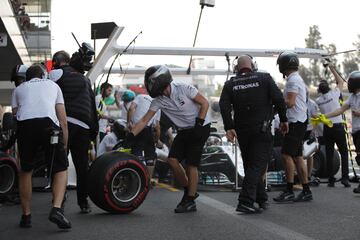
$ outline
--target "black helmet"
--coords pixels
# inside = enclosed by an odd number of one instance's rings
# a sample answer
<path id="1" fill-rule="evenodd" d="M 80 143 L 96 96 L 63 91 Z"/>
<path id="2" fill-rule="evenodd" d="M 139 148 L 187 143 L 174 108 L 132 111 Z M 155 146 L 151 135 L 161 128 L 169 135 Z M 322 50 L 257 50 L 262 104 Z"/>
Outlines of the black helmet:
<path id="1" fill-rule="evenodd" d="M 16 87 L 20 85 L 21 83 L 25 81 L 26 77 L 26 72 L 28 68 L 26 65 L 16 65 L 13 69 L 11 75 L 11 82 L 14 82 Z"/>
<path id="2" fill-rule="evenodd" d="M 324 80 L 321 80 L 319 83 L 317 91 L 319 92 L 317 93 L 325 94 L 329 92 L 330 90 L 330 88 L 328 82 Z"/>
<path id="3" fill-rule="evenodd" d="M 166 66 L 160 65 L 156 65 L 149 68 L 145 71 L 145 76 L 144 83 L 148 93 L 153 98 L 157 97 L 163 94 L 163 92 L 168 85 L 172 82 L 172 78 L 171 74 L 169 70 Z"/>
<path id="4" fill-rule="evenodd" d="M 349 75 L 348 82 L 348 91 L 351 93 L 356 93 L 354 92 L 358 89 L 360 89 L 360 71 L 354 71 Z"/>
<path id="5" fill-rule="evenodd" d="M 126 135 L 126 124 L 125 120 L 119 119 L 115 121 L 113 125 L 113 131 L 117 138 L 120 139 L 125 139 Z"/>
<path id="6" fill-rule="evenodd" d="M 298 70 L 299 64 L 299 60 L 297 54 L 293 52 L 283 52 L 278 56 L 277 63 L 279 65 L 279 69 L 280 73 L 284 74 L 285 70 L 291 69 L 296 70 Z"/>

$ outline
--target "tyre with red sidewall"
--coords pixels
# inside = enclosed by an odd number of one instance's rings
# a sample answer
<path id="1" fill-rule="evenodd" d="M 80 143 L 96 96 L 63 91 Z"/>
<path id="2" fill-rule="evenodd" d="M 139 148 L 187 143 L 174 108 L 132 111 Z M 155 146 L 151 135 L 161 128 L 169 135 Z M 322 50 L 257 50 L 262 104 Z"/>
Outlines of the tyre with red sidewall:
<path id="1" fill-rule="evenodd" d="M 10 194 L 17 188 L 18 180 L 18 168 L 15 159 L 2 152 L 0 152 L 0 197 L 5 196 Z"/>
<path id="2" fill-rule="evenodd" d="M 143 163 L 141 163 L 137 157 L 133 155 L 117 151 L 113 151 L 104 154 L 96 159 L 91 166 L 89 172 L 88 190 L 90 199 L 100 208 L 111 213 L 128 213 L 139 207 L 145 199 L 149 190 L 149 175 L 147 170 Z"/>

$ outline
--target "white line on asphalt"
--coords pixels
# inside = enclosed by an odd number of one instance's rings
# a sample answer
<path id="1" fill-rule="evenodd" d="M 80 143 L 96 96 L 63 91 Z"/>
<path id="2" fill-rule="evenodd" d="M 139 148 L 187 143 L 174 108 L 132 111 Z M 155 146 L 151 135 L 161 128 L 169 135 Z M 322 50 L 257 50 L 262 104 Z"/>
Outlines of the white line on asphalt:
<path id="1" fill-rule="evenodd" d="M 312 238 L 304 235 L 282 226 L 266 220 L 260 219 L 247 218 L 246 215 L 241 215 L 236 212 L 234 207 L 214 199 L 203 195 L 201 195 L 198 200 L 198 201 L 207 205 L 211 207 L 226 213 L 242 221 L 257 227 L 261 225 L 261 229 L 287 240 L 291 239 L 292 240 L 315 240 Z"/>

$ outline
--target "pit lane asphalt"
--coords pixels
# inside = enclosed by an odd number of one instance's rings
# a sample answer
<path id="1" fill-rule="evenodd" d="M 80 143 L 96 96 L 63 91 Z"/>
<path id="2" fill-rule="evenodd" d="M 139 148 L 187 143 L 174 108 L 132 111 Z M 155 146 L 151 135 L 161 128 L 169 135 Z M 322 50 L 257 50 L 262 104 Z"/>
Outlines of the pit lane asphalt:
<path id="1" fill-rule="evenodd" d="M 60 230 L 47 220 L 50 206 L 51 194 L 34 192 L 32 203 L 32 229 L 19 229 L 18 224 L 21 212 L 19 204 L 12 206 L 4 204 L 0 207 L 0 240 L 49 239 L 53 240 L 62 239 L 71 240 L 94 239 L 115 239 L 119 240 L 136 239 L 156 240 L 163 239 L 182 239 L 186 240 L 199 239 L 219 239 L 223 240 L 238 239 L 277 239 L 303 239 L 307 240 L 318 239 L 359 239 L 360 233 L 360 195 L 352 194 L 352 189 L 356 184 L 352 183 L 352 188 L 343 188 L 338 182 L 335 188 L 329 188 L 324 185 L 312 188 L 314 197 L 312 202 L 284 204 L 276 204 L 272 200 L 279 192 L 275 191 L 269 192 L 270 208 L 261 214 L 247 215 L 235 213 L 238 192 L 221 191 L 201 192 L 197 204 L 198 211 L 194 213 L 180 214 L 174 214 L 173 210 L 183 193 L 159 186 L 151 190 L 143 204 L 135 211 L 126 215 L 115 215 L 106 213 L 92 204 L 92 214 L 80 214 L 76 201 L 76 194 L 74 190 L 69 191 L 69 197 L 66 207 L 66 216 L 71 220 L 73 227 L 71 231 L 65 232 Z"/>

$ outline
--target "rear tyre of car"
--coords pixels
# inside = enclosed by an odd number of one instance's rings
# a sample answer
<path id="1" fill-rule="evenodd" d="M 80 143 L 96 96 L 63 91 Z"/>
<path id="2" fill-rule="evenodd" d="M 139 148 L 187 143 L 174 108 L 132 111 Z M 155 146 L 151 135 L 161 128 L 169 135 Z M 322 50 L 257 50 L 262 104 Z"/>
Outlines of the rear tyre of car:
<path id="1" fill-rule="evenodd" d="M 139 207 L 145 199 L 149 190 L 149 175 L 145 166 L 140 162 L 136 156 L 118 151 L 113 151 L 102 155 L 94 161 L 90 168 L 88 186 L 90 199 L 100 208 L 111 213 L 128 213 Z"/>
<path id="2" fill-rule="evenodd" d="M 10 112 L 5 112 L 3 116 L 2 127 L 2 129 L 3 131 L 14 130 L 15 126 L 14 118 L 12 113 Z"/>
<path id="3" fill-rule="evenodd" d="M 320 150 L 315 153 L 313 157 L 314 158 L 313 175 L 320 178 L 328 178 L 326 160 L 326 153 L 325 146 L 321 144 L 320 149 Z M 338 151 L 334 150 L 334 155 L 332 165 L 333 163 L 333 175 L 336 175 L 340 168 L 340 155 Z"/>
<path id="4" fill-rule="evenodd" d="M 17 169 L 14 165 L 12 161 L 4 159 L 3 159 L 1 160 L 0 161 L 0 197 L 4 197 L 9 195 L 16 189 L 17 185 Z"/>

